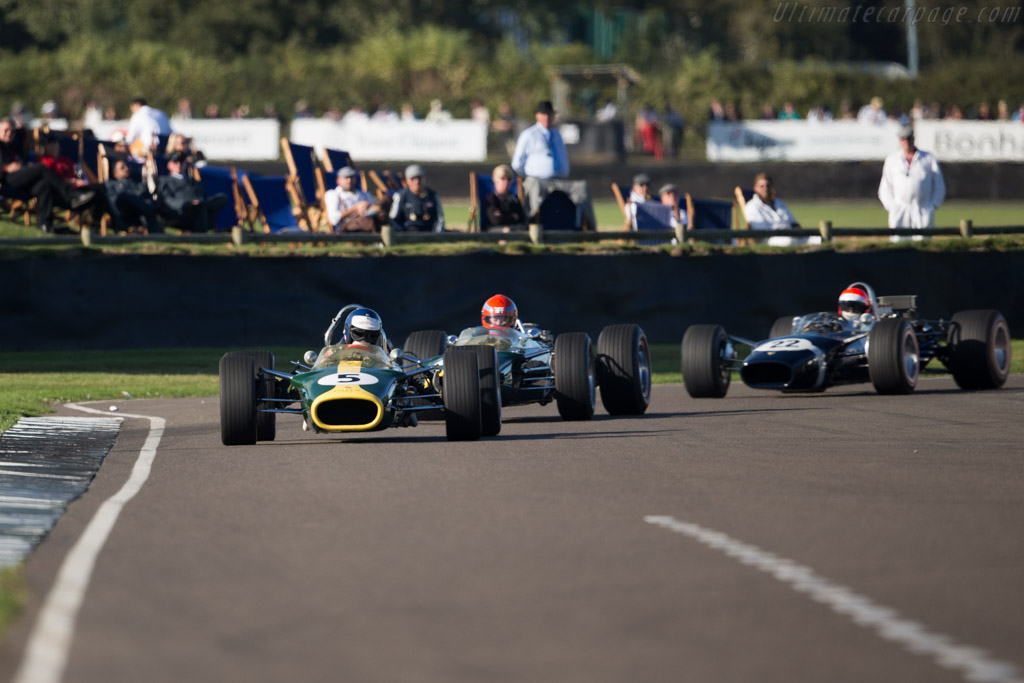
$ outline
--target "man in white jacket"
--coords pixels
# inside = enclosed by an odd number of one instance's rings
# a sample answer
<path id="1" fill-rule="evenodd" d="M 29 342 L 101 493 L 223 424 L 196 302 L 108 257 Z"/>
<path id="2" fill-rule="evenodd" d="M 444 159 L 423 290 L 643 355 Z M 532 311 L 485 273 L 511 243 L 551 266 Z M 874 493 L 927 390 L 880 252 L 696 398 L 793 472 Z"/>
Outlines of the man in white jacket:
<path id="1" fill-rule="evenodd" d="M 934 227 L 934 214 L 945 198 L 945 184 L 939 164 L 934 155 L 916 148 L 912 126 L 904 126 L 899 133 L 900 150 L 886 158 L 877 196 L 889 214 L 889 228 L 913 228 L 918 229 Z M 901 242 L 902 236 L 894 235 L 889 239 L 893 242 Z M 915 235 L 910 239 L 921 240 L 923 236 Z"/>

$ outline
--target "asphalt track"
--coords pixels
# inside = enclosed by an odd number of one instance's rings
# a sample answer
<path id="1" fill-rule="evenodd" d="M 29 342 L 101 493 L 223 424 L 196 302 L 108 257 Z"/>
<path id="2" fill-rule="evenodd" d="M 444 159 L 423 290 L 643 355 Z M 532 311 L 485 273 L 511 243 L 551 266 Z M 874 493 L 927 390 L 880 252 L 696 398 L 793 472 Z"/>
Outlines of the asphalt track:
<path id="1" fill-rule="evenodd" d="M 1024 667 L 1024 376 L 1012 376 L 1006 388 L 992 392 L 962 393 L 947 379 L 924 379 L 913 396 L 881 397 L 865 384 L 808 396 L 755 392 L 734 384 L 725 400 L 693 400 L 680 385 L 657 385 L 648 416 L 612 419 L 601 410 L 590 423 L 563 423 L 552 406 L 507 409 L 501 436 L 476 443 L 447 443 L 441 423 L 354 437 L 303 434 L 296 419 L 280 418 L 276 442 L 229 449 L 220 445 L 216 399 L 119 401 L 120 411 L 166 418 L 151 473 L 121 514 L 99 554 L 75 622 L 63 681 L 90 683 L 132 681 L 586 682 L 709 681 L 1021 681 Z M 101 505 L 126 484 L 149 433 L 149 420 L 128 419 L 89 491 L 75 503 L 24 565 L 31 600 L 0 646 L 0 678 L 12 680 L 59 568 Z"/>

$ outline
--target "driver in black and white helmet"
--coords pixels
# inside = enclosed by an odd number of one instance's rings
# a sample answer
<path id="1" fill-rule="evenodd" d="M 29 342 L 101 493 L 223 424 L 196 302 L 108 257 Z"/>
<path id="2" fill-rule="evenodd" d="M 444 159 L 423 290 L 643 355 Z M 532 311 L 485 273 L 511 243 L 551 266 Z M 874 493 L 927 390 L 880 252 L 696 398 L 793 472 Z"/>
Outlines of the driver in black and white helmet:
<path id="1" fill-rule="evenodd" d="M 365 307 L 353 310 L 345 320 L 343 342 L 347 344 L 357 344 L 365 346 L 378 346 L 386 352 L 386 336 L 383 330 L 381 318 L 374 310 Z"/>

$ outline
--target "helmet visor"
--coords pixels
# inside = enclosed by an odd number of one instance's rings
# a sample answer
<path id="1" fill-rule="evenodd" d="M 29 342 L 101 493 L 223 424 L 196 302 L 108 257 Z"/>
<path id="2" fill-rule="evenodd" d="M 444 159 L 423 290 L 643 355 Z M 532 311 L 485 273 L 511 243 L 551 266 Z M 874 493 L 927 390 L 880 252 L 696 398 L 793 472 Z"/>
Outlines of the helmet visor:
<path id="1" fill-rule="evenodd" d="M 483 321 L 485 325 L 503 327 L 513 327 L 515 323 L 516 318 L 515 314 L 492 314 L 483 316 Z"/>
<path id="2" fill-rule="evenodd" d="M 371 345 L 380 345 L 381 339 L 381 332 L 378 330 L 365 330 L 353 327 L 350 331 L 351 341 L 363 343 Z"/>
<path id="3" fill-rule="evenodd" d="M 839 309 L 845 314 L 853 314 L 859 316 L 866 312 L 868 308 L 867 304 L 861 301 L 853 300 L 848 300 L 839 302 Z"/>

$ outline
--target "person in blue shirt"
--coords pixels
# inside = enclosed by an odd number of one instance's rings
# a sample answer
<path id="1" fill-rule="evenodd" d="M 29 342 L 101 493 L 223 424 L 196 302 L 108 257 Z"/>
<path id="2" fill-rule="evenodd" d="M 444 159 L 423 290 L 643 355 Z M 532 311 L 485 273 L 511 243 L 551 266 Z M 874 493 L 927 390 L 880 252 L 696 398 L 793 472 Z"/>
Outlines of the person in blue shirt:
<path id="1" fill-rule="evenodd" d="M 522 132 L 518 138 L 511 165 L 519 176 L 532 177 L 541 179 L 566 178 L 569 174 L 569 162 L 565 144 L 558 130 L 552 127 L 556 114 L 551 101 L 541 101 L 538 106 L 535 115 L 536 123 Z"/>

